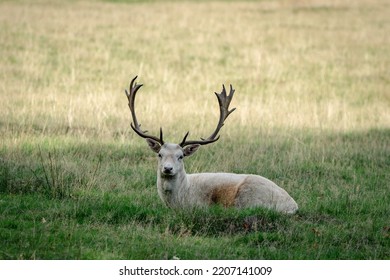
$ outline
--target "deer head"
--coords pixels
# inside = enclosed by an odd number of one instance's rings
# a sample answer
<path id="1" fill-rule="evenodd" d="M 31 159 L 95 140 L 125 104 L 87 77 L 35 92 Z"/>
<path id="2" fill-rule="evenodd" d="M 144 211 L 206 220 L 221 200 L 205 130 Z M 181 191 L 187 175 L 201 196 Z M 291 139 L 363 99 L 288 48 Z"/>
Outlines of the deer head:
<path id="1" fill-rule="evenodd" d="M 140 137 L 145 138 L 151 150 L 158 154 L 159 160 L 159 170 L 161 175 L 165 177 L 173 177 L 184 169 L 183 162 L 182 164 L 183 158 L 191 155 L 196 152 L 200 146 L 216 142 L 219 138 L 218 134 L 226 119 L 236 108 L 229 110 L 229 106 L 235 91 L 230 84 L 230 91 L 229 95 L 226 94 L 226 90 L 224 84 L 221 93 L 215 93 L 218 100 L 220 111 L 220 117 L 216 128 L 210 136 L 206 138 L 202 138 L 199 140 L 187 140 L 189 134 L 189 130 L 185 135 L 183 139 L 179 144 L 165 143 L 163 139 L 163 132 L 161 127 L 159 137 L 148 134 L 146 130 L 142 130 L 135 113 L 135 99 L 137 91 L 141 88 L 142 84 L 138 84 L 134 81 L 137 79 L 137 76 L 131 80 L 129 87 L 129 91 L 125 90 L 126 95 L 129 101 L 128 105 L 130 110 L 133 122 L 131 123 L 131 127 Z"/>

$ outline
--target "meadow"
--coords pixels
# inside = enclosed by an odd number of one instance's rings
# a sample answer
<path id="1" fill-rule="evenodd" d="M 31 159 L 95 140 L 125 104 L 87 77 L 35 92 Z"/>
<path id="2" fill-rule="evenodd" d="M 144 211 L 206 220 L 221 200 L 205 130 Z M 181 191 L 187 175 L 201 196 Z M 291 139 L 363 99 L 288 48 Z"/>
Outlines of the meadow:
<path id="1" fill-rule="evenodd" d="M 54 1 L 0 0 L 0 259 L 390 259 L 390 5 L 387 0 L 203 1 Z M 222 84 L 232 84 L 236 91 L 232 104 L 237 109 L 227 120 L 218 142 L 204 147 L 185 161 L 187 172 L 230 172 L 259 174 L 272 180 L 289 192 L 301 208 L 296 215 L 284 215 L 262 209 L 234 210 L 217 206 L 207 209 L 180 211 L 166 208 L 159 199 L 156 188 L 156 156 L 130 128 L 130 115 L 124 90 L 135 75 L 143 85 L 137 97 L 136 113 L 143 127 L 155 135 L 162 126 L 167 141 L 178 143 L 189 129 L 193 139 L 207 136 L 215 127 L 218 116 L 218 105 L 213 92 L 221 90 Z"/>

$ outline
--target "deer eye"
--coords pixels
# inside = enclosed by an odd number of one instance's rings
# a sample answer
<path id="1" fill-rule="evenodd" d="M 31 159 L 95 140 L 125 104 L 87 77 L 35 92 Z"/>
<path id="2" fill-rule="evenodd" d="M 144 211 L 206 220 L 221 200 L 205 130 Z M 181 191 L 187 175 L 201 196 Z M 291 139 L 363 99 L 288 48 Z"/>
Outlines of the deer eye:
<path id="1" fill-rule="evenodd" d="M 181 155 L 177 158 L 180 160 L 181 160 L 185 157 L 182 155 Z"/>
<path id="2" fill-rule="evenodd" d="M 158 157 L 161 158 L 162 158 L 162 154 L 160 153 L 158 153 Z"/>

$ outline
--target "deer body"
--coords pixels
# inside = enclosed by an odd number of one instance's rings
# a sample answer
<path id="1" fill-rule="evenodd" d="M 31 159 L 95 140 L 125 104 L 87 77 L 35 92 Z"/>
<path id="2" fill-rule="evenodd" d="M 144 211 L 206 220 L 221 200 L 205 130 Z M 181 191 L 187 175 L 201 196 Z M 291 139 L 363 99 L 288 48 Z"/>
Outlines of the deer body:
<path id="1" fill-rule="evenodd" d="M 227 207 L 235 207 L 239 208 L 254 207 L 261 207 L 291 214 L 296 212 L 298 208 L 296 203 L 287 192 L 268 179 L 257 175 L 247 174 L 219 173 L 204 173 L 186 174 L 182 160 L 180 159 L 182 154 L 186 153 L 178 145 L 172 144 L 164 144 L 159 151 L 159 166 L 157 172 L 157 187 L 158 193 L 161 199 L 168 207 L 175 208 L 183 208 L 206 207 L 217 204 Z"/>
<path id="2" fill-rule="evenodd" d="M 246 174 L 220 173 L 206 173 L 186 174 L 183 159 L 188 156 L 192 155 L 200 146 L 216 142 L 219 138 L 218 133 L 224 124 L 225 119 L 236 109 L 229 110 L 229 105 L 232 99 L 234 91 L 230 85 L 230 94 L 227 95 L 224 85 L 221 94 L 215 93 L 218 99 L 220 110 L 220 119 L 214 132 L 206 139 L 187 141 L 188 131 L 180 144 L 164 143 L 162 129 L 160 129 L 160 137 L 155 137 L 140 129 L 140 125 L 137 120 L 135 112 L 135 96 L 138 90 L 142 85 L 134 84 L 136 77 L 130 83 L 129 93 L 126 89 L 126 94 L 129 101 L 129 106 L 134 124 L 131 124 L 132 129 L 140 136 L 146 139 L 149 146 L 158 156 L 157 185 L 158 193 L 161 199 L 168 207 L 175 208 L 183 208 L 206 207 L 217 204 L 227 207 L 247 208 L 248 207 L 261 207 L 275 210 L 279 212 L 287 213 L 291 214 L 296 212 L 298 208 L 297 204 L 291 196 L 284 190 L 271 181 L 258 175 Z"/>

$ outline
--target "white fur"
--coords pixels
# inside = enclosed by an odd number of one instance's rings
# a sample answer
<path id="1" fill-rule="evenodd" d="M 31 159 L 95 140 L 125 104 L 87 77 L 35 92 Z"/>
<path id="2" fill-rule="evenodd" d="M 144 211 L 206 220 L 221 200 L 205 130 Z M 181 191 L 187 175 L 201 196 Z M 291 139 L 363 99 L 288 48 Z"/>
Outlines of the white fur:
<path id="1" fill-rule="evenodd" d="M 157 173 L 157 187 L 159 196 L 168 207 L 177 208 L 207 207 L 216 203 L 239 208 L 260 207 L 271 209 L 284 213 L 294 214 L 298 209 L 298 205 L 290 195 L 284 190 L 271 181 L 263 177 L 257 175 L 225 173 L 208 173 L 186 174 L 182 157 L 192 155 L 200 145 L 192 145 L 181 148 L 179 145 L 166 143 L 162 146 L 150 138 L 147 141 L 152 150 L 159 154 L 159 163 Z"/>

